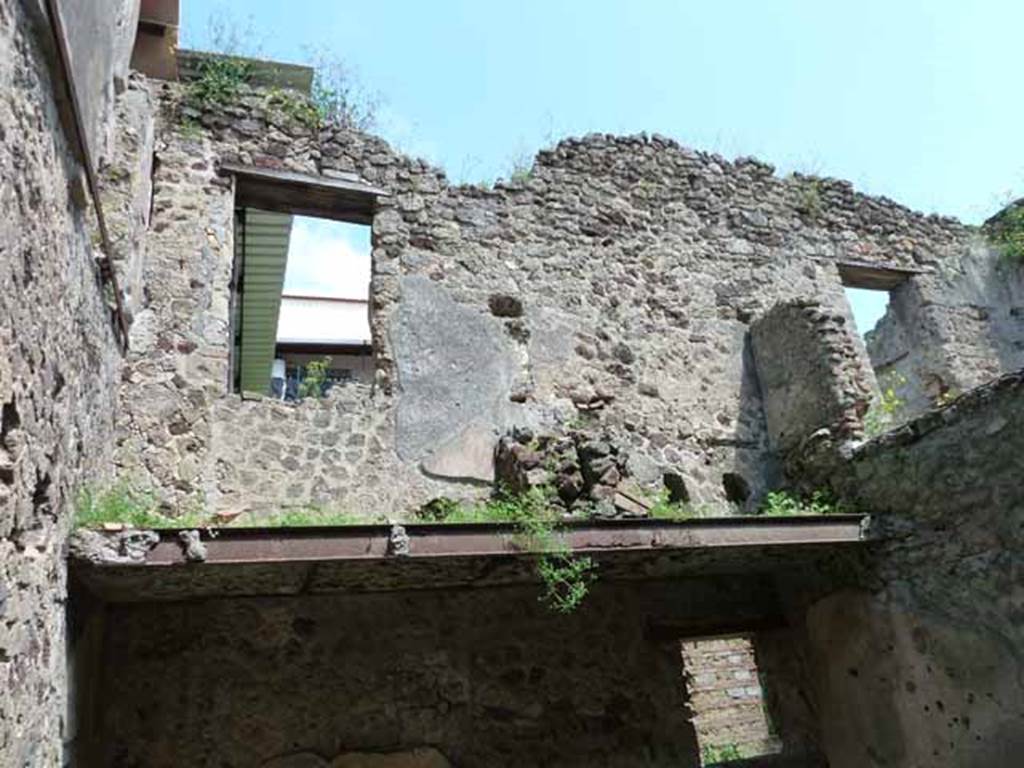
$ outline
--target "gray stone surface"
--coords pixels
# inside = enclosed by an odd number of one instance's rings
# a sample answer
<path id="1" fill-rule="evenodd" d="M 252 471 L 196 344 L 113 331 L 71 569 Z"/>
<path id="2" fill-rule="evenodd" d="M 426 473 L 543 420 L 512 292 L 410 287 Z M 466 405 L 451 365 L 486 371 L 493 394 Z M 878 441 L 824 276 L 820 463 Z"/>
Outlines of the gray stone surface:
<path id="1" fill-rule="evenodd" d="M 159 536 L 155 531 L 130 529 L 109 535 L 89 529 L 78 529 L 69 537 L 69 552 L 72 557 L 96 564 L 119 564 L 126 565 L 143 563 L 147 554 L 159 541 Z"/>
<path id="2" fill-rule="evenodd" d="M 553 614 L 537 600 L 536 585 L 496 589 L 425 590 L 293 597 L 110 606 L 107 653 L 120 662 L 103 668 L 97 742 L 103 750 L 100 765 L 143 763 L 154 768 L 181 765 L 259 765 L 271 758 L 305 752 L 332 759 L 349 752 L 402 752 L 428 743 L 460 768 L 496 768 L 530 766 L 654 765 L 697 766 L 696 742 L 686 714 L 678 640 L 651 635 L 651 623 L 727 617 L 771 604 L 771 585 L 760 576 L 747 579 L 702 578 L 648 583 L 642 589 L 601 579 L 578 612 L 565 616 Z M 244 725 L 225 729 L 225 721 Z"/>
<path id="3" fill-rule="evenodd" d="M 0 764 L 20 768 L 63 765 L 65 742 L 74 738 L 74 723 L 67 719 L 65 545 L 76 495 L 91 482 L 110 482 L 118 355 L 111 320 L 94 263 L 92 240 L 81 198 L 70 191 L 81 187 L 80 170 L 57 113 L 50 56 L 37 33 L 42 4 L 0 0 L 0 252 L 0 585 Z M 105 52 L 96 51 L 96 59 L 106 61 Z M 107 120 L 102 110 L 95 113 L 98 121 Z"/>
<path id="4" fill-rule="evenodd" d="M 477 421 L 469 424 L 423 460 L 422 469 L 429 475 L 446 479 L 475 481 L 491 484 L 495 480 L 494 465 L 497 438 L 495 428 Z"/>
<path id="5" fill-rule="evenodd" d="M 508 417 L 508 396 L 516 371 L 514 352 L 499 323 L 478 309 L 456 303 L 450 293 L 429 278 L 417 275 L 403 278 L 400 284 L 400 304 L 391 334 L 397 362 L 396 448 L 400 458 L 415 462 L 449 441 L 473 422 L 502 429 Z"/>

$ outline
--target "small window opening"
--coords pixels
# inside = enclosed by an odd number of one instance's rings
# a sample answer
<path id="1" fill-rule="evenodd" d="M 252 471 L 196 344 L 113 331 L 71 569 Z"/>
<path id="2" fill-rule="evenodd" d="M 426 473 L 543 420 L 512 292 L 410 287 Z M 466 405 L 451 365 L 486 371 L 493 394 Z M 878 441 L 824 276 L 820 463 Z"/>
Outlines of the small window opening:
<path id="1" fill-rule="evenodd" d="M 838 265 L 838 270 L 858 333 L 865 338 L 875 329 L 889 310 L 891 293 L 907 282 L 916 273 L 912 270 L 854 262 L 843 262 Z"/>
<path id="2" fill-rule="evenodd" d="M 890 295 L 888 291 L 846 287 L 844 291 L 852 312 L 858 334 L 865 339 L 877 328 L 878 324 L 887 313 L 890 303 Z"/>
<path id="3" fill-rule="evenodd" d="M 240 207 L 236 220 L 236 263 L 239 269 L 235 297 L 234 390 L 256 393 L 287 401 L 326 394 L 333 387 L 354 382 L 372 383 L 374 370 L 369 319 L 369 291 L 371 264 L 371 229 L 368 225 Z"/>
<path id="4" fill-rule="evenodd" d="M 775 730 L 766 707 L 761 675 L 757 667 L 752 638 L 749 634 L 688 639 L 680 642 L 684 681 L 689 695 L 689 705 L 700 752 L 700 766 L 726 765 L 731 761 L 777 754 L 782 751 L 782 743 Z"/>
<path id="5" fill-rule="evenodd" d="M 864 416 L 866 435 L 872 436 L 897 426 L 910 416 L 908 405 L 911 400 L 916 386 L 910 364 L 911 341 L 904 329 L 898 302 L 902 289 L 916 272 L 911 270 L 857 263 L 841 263 L 838 268 L 851 314 L 875 375 L 877 388 L 873 402 Z"/>

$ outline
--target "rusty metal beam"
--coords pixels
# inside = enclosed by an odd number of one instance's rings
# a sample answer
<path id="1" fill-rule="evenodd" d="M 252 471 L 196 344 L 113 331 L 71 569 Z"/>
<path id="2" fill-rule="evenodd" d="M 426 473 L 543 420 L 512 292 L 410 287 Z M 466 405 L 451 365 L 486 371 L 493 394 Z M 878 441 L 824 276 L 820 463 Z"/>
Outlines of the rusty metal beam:
<path id="1" fill-rule="evenodd" d="M 178 530 L 162 531 L 153 547 L 131 557 L 98 558 L 85 554 L 70 560 L 70 573 L 99 598 L 114 602 L 136 602 L 258 596 L 317 595 L 326 593 L 436 589 L 491 588 L 528 583 L 536 579 L 535 555 L 527 550 L 513 526 L 492 524 L 408 525 L 400 532 L 388 525 L 305 528 L 224 529 L 202 533 L 207 556 L 204 562 L 187 562 Z M 588 555 L 598 564 L 602 583 L 671 579 L 748 578 L 758 585 L 775 573 L 807 567 L 865 545 L 863 516 L 833 516 L 824 517 L 762 518 L 740 517 L 673 522 L 650 520 L 567 523 L 561 534 L 576 553 Z M 117 553 L 120 533 L 110 532 L 110 552 Z M 401 548 L 391 545 L 392 536 L 400 533 Z"/>
<path id="2" fill-rule="evenodd" d="M 838 544 L 862 542 L 863 515 L 832 515 L 776 518 L 739 517 L 672 522 L 651 520 L 568 523 L 561 534 L 565 542 L 577 553 L 632 552 L 664 550 Z M 397 557 L 388 550 L 392 528 L 386 525 L 283 528 L 220 528 L 212 539 L 206 536 L 207 564 L 244 564 L 375 560 Z M 409 540 L 407 559 L 516 556 L 524 554 L 524 544 L 511 524 L 417 524 L 403 527 Z M 147 554 L 144 566 L 169 566 L 185 563 L 177 531 L 162 531 L 159 544 Z"/>

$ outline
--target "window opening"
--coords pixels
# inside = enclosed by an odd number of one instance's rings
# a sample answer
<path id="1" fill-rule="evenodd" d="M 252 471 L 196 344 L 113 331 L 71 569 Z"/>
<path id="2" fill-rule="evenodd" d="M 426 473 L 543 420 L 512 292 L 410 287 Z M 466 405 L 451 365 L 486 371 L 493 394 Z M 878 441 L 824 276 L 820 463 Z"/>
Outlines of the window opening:
<path id="1" fill-rule="evenodd" d="M 912 389 L 912 373 L 908 367 L 909 342 L 892 300 L 894 296 L 914 273 L 908 270 L 880 267 L 855 263 L 839 264 L 839 270 L 849 308 L 873 369 L 878 389 L 865 418 L 865 430 L 869 437 L 897 426 L 909 417 L 907 405 Z"/>
<path id="2" fill-rule="evenodd" d="M 734 635 L 684 639 L 680 645 L 684 681 L 689 695 L 689 705 L 700 752 L 700 766 L 724 765 L 730 761 L 777 754 L 782 751 L 782 743 L 774 729 L 766 707 L 761 675 L 758 669 L 751 635 Z"/>
<path id="3" fill-rule="evenodd" d="M 249 208 L 238 209 L 236 240 L 239 275 L 235 305 L 234 386 L 237 391 L 252 392 L 288 401 L 326 394 L 332 387 L 358 381 L 371 383 L 374 371 L 369 320 L 369 293 L 371 246 L 370 227 L 363 224 Z"/>
<path id="4" fill-rule="evenodd" d="M 858 333 L 864 338 L 875 329 L 888 310 L 890 302 L 890 296 L 889 291 L 844 287 L 844 291 L 850 306 Z"/>

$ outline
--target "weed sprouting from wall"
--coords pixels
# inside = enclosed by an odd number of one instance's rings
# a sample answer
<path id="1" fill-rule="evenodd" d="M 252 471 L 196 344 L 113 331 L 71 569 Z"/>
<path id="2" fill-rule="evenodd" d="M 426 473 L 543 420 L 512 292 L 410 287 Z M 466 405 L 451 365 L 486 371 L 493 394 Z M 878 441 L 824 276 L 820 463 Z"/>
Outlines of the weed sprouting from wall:
<path id="1" fill-rule="evenodd" d="M 436 499 L 421 509 L 420 516 L 447 523 L 513 523 L 516 530 L 513 541 L 517 549 L 537 555 L 536 571 L 544 586 L 540 600 L 552 610 L 562 614 L 574 612 L 585 599 L 596 576 L 597 565 L 591 557 L 574 554 L 560 531 L 560 517 L 558 508 L 554 503 L 556 494 L 553 488 L 541 485 L 519 495 L 500 488 L 493 498 L 478 504 L 467 504 L 448 499 Z"/>
<path id="2" fill-rule="evenodd" d="M 309 507 L 298 507 L 284 510 L 261 522 L 261 526 L 272 527 L 288 527 L 339 526 L 353 525 L 365 522 L 348 513 L 337 511 L 330 511 L 311 506 Z"/>
<path id="3" fill-rule="evenodd" d="M 121 481 L 106 489 L 84 488 L 79 493 L 76 499 L 74 521 L 75 527 L 101 527 L 106 524 L 125 524 L 140 528 L 156 527 L 166 522 L 166 518 L 159 514 L 157 499 L 152 492 L 140 489 L 125 481 Z"/>
<path id="4" fill-rule="evenodd" d="M 319 128 L 328 122 L 365 132 L 375 127 L 380 98 L 363 87 L 346 62 L 326 45 L 306 46 L 305 55 L 314 72 L 310 96 L 287 88 L 271 87 L 265 97 L 265 106 L 311 128 Z M 254 75 L 252 59 L 264 59 L 267 55 L 264 49 L 266 36 L 258 33 L 252 15 L 243 20 L 223 8 L 216 8 L 207 17 L 205 39 L 187 41 L 187 48 L 199 43 L 210 50 L 200 58 L 198 78 L 189 85 L 186 95 L 186 104 L 194 108 L 231 105 L 238 99 L 244 85 L 249 84 Z"/>
<path id="5" fill-rule="evenodd" d="M 375 127 L 380 98 L 364 89 L 345 62 L 325 47 L 308 49 L 309 60 L 314 69 L 314 77 L 312 87 L 312 101 L 322 123 L 329 122 L 362 131 L 367 131 Z"/>
<path id="6" fill-rule="evenodd" d="M 688 502 L 672 501 L 670 491 L 666 488 L 657 493 L 653 498 L 653 504 L 648 510 L 648 516 L 652 519 L 668 521 L 682 521 L 704 516 L 706 509 L 694 506 Z"/>
<path id="7" fill-rule="evenodd" d="M 989 240 L 999 251 L 1004 261 L 1014 265 L 1024 266 L 1024 203 L 1018 201 L 994 218 L 989 228 Z"/>
<path id="8" fill-rule="evenodd" d="M 188 83 L 185 93 L 185 104 L 196 110 L 227 106 L 236 103 L 252 76 L 252 67 L 249 61 L 233 56 L 225 55 L 204 55 L 199 58 L 197 65 L 197 77 Z"/>
<path id="9" fill-rule="evenodd" d="M 865 415 L 864 422 L 865 433 L 867 437 L 874 437 L 896 426 L 903 420 L 906 402 L 899 394 L 899 390 L 907 384 L 906 377 L 896 372 L 890 372 L 879 377 L 880 391 L 878 398 L 873 402 Z"/>
<path id="10" fill-rule="evenodd" d="M 810 178 L 801 178 L 798 194 L 797 210 L 812 219 L 816 219 L 821 215 L 823 207 L 821 183 L 818 179 Z"/>
<path id="11" fill-rule="evenodd" d="M 743 759 L 744 756 L 737 744 L 727 744 L 723 745 L 710 745 L 701 748 L 701 766 L 713 766 L 722 763 Z"/>
<path id="12" fill-rule="evenodd" d="M 171 517 L 163 513 L 157 494 L 126 479 L 122 479 L 109 486 L 102 488 L 87 486 L 78 493 L 75 503 L 74 527 L 101 528 L 109 525 L 151 529 L 168 528 L 207 527 L 209 518 L 202 500 L 196 499 Z"/>
<path id="13" fill-rule="evenodd" d="M 838 500 L 830 493 L 824 490 L 816 490 L 809 496 L 803 497 L 785 490 L 776 490 L 768 493 L 763 501 L 759 511 L 760 516 L 773 517 L 783 517 L 788 516 L 841 514 L 855 511 L 849 505 Z"/>
<path id="14" fill-rule="evenodd" d="M 330 356 L 326 356 L 321 359 L 309 362 L 305 367 L 304 374 L 298 390 L 299 398 L 316 397 L 323 397 L 331 361 Z"/>

